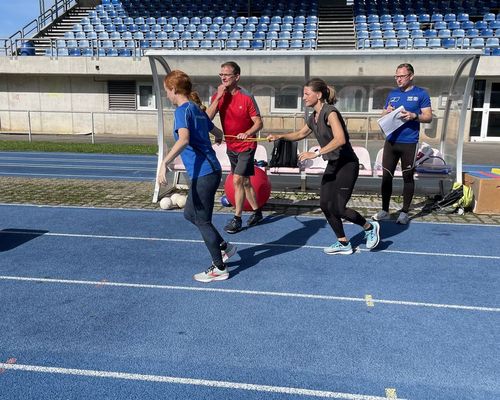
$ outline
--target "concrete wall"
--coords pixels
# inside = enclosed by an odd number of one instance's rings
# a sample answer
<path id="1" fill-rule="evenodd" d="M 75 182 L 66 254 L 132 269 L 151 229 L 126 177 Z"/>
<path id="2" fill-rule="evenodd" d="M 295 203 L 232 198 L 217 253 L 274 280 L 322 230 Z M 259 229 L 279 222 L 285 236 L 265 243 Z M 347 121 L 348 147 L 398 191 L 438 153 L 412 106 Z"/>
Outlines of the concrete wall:
<path id="1" fill-rule="evenodd" d="M 298 129 L 304 124 L 302 112 L 296 115 L 271 112 L 271 98 L 273 90 L 288 85 L 302 86 L 306 72 L 311 76 L 321 76 L 329 83 L 335 85 L 341 97 L 349 98 L 350 89 L 354 87 L 361 88 L 367 97 L 364 101 L 370 101 L 373 91 L 381 87 L 394 87 L 392 76 L 398 63 L 405 61 L 411 62 L 416 68 L 416 83 L 428 89 L 431 93 L 433 108 L 436 119 L 431 125 L 423 127 L 423 140 L 432 140 L 440 130 L 442 122 L 443 102 L 442 93 L 446 92 L 462 55 L 449 51 L 444 55 L 434 51 L 398 52 L 375 52 L 240 52 L 193 52 L 188 51 L 167 53 L 159 51 L 168 61 L 171 68 L 179 68 L 191 74 L 196 84 L 205 95 L 205 101 L 219 83 L 217 75 L 221 63 L 230 59 L 237 61 L 242 67 L 241 85 L 254 92 L 263 117 L 266 131 L 280 131 Z M 108 106 L 107 81 L 121 79 L 143 82 L 152 81 L 151 67 L 148 58 L 103 58 L 99 59 L 70 57 L 55 59 L 48 57 L 0 57 L 0 131 L 27 132 L 29 109 L 32 131 L 44 133 L 89 133 L 92 128 L 92 112 L 95 134 L 157 135 L 157 117 L 154 111 L 109 111 Z M 361 136 L 368 132 L 377 135 L 376 111 L 367 107 L 365 112 L 355 114 L 345 113 L 350 132 Z M 478 77 L 500 77 L 500 57 L 482 57 L 477 72 Z M 372 115 L 368 126 L 367 117 L 371 111 Z"/>

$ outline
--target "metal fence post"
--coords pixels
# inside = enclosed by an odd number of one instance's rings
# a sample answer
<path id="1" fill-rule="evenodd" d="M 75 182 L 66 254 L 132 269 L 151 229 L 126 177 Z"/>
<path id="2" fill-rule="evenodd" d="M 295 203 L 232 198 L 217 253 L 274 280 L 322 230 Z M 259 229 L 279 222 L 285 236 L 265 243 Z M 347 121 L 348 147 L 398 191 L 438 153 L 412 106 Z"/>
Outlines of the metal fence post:
<path id="1" fill-rule="evenodd" d="M 94 120 L 94 112 L 91 112 L 91 138 L 92 144 L 95 144 L 95 137 Z"/>
<path id="2" fill-rule="evenodd" d="M 29 142 L 32 142 L 32 135 L 31 118 L 31 113 L 28 109 L 28 123 L 29 133 L 28 131 L 29 135 Z"/>

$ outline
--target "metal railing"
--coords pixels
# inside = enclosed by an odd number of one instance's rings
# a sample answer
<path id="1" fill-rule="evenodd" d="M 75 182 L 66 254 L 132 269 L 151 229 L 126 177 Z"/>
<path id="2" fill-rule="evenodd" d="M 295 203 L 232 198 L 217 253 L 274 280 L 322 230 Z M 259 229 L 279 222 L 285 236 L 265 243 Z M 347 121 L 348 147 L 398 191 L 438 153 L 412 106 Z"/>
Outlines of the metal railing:
<path id="1" fill-rule="evenodd" d="M 26 39 L 36 35 L 43 29 L 64 15 L 68 10 L 72 8 L 77 4 L 77 0 L 56 0 L 53 6 L 35 19 L 29 22 L 19 30 L 6 39 L 0 39 L 0 43 L 3 42 L 3 45 L 0 49 L 0 55 L 2 52 L 6 55 L 17 55 L 19 48 L 18 43 L 26 40 Z"/>

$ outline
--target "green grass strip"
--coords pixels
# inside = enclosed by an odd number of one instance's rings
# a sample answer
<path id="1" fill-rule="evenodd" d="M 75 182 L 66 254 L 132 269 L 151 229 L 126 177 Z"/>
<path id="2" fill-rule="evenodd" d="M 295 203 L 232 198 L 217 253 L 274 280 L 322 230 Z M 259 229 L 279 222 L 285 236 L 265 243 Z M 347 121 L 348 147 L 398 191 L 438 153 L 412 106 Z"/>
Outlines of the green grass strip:
<path id="1" fill-rule="evenodd" d="M 0 151 L 55 152 L 93 153 L 120 154 L 134 154 L 155 155 L 157 152 L 157 145 L 139 144 L 129 144 L 107 143 L 94 144 L 88 143 L 73 143 L 51 142 L 32 142 L 3 140 L 5 141 L 0 141 Z"/>

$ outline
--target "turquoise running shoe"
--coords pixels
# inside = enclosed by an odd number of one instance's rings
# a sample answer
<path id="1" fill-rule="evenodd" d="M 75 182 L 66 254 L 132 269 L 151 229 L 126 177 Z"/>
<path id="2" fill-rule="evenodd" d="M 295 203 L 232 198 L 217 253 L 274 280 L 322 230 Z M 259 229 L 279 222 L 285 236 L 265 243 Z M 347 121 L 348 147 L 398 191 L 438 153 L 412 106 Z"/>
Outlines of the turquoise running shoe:
<path id="1" fill-rule="evenodd" d="M 344 255 L 349 255 L 353 253 L 353 250 L 351 245 L 348 241 L 347 245 L 343 245 L 338 240 L 337 242 L 328 247 L 327 247 L 323 249 L 324 253 L 331 255 L 339 254 Z"/>

